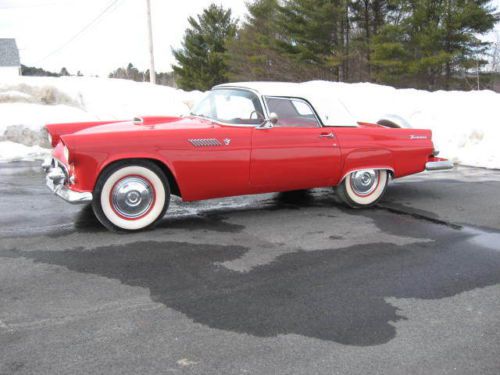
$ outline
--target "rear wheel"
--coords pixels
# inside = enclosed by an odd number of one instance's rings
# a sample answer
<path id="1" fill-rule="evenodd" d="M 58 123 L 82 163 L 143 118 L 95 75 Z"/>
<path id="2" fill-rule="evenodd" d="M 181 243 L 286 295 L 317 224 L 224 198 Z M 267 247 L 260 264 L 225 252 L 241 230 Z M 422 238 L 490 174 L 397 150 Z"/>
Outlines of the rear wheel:
<path id="1" fill-rule="evenodd" d="M 131 162 L 124 161 L 114 164 L 105 170 L 99 178 L 94 190 L 92 206 L 95 214 L 101 223 L 111 231 L 136 231 L 151 227 L 162 218 L 168 207 L 170 198 L 170 190 L 166 176 L 158 166 L 148 161 L 135 161 Z"/>
<path id="2" fill-rule="evenodd" d="M 351 172 L 345 177 L 341 184 L 336 187 L 336 194 L 341 201 L 352 208 L 356 208 L 369 207 L 375 205 L 381 198 L 385 192 L 388 182 L 388 172 L 384 170 L 365 169 Z"/>

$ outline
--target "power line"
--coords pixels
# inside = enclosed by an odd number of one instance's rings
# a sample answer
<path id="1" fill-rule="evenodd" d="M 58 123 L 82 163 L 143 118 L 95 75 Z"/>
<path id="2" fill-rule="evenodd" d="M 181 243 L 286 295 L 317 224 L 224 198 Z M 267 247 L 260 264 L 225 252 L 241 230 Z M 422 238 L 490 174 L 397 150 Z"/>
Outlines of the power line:
<path id="1" fill-rule="evenodd" d="M 57 53 L 66 47 L 78 37 L 98 22 L 100 18 L 106 14 L 111 8 L 122 0 L 113 0 L 110 4 L 89 23 L 78 32 L 75 34 L 63 44 L 61 46 L 54 50 L 44 57 L 36 62 L 35 65 L 45 60 L 53 55 Z"/>

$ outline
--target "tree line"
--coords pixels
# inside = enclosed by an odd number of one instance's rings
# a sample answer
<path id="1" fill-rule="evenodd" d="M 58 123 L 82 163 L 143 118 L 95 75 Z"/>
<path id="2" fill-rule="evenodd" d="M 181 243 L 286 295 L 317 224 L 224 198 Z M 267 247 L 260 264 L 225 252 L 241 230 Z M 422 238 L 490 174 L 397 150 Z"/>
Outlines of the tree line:
<path id="1" fill-rule="evenodd" d="M 467 89 L 470 81 L 488 62 L 487 53 L 491 45 L 480 38 L 494 28 L 499 16 L 489 0 L 255 0 L 247 4 L 249 14 L 241 25 L 232 15 L 231 10 L 212 4 L 196 17 L 190 17 L 181 48 L 172 51 L 177 62 L 173 67 L 177 85 L 182 88 L 206 90 L 214 85 L 229 81 L 266 80 L 285 81 L 301 81 L 317 79 L 350 82 L 362 81 L 426 89 Z"/>
<path id="2" fill-rule="evenodd" d="M 150 73 L 149 69 L 142 71 L 140 70 L 131 63 L 130 63 L 125 67 L 120 67 L 116 69 L 108 75 L 108 78 L 112 78 L 127 79 L 139 82 L 144 82 L 149 81 Z M 174 74 L 171 72 L 156 72 L 156 84 L 163 85 L 175 87 L 175 83 Z"/>
<path id="3" fill-rule="evenodd" d="M 53 72 L 45 70 L 42 68 L 33 67 L 22 65 L 21 66 L 21 75 L 28 76 L 44 76 L 53 77 L 72 76 L 69 72 L 66 67 L 61 68 L 60 72 L 58 73 Z M 76 75 L 77 76 L 83 76 L 83 75 L 79 70 Z"/>
<path id="4" fill-rule="evenodd" d="M 130 62 L 126 67 L 119 67 L 108 74 L 108 78 L 113 78 L 126 79 L 141 82 L 149 81 L 149 70 L 141 71 Z M 26 65 L 21 65 L 21 71 L 23 76 L 44 76 L 55 77 L 74 76 L 76 75 L 71 74 L 65 66 L 57 73 L 45 70 L 41 68 L 25 66 Z M 176 87 L 175 80 L 173 72 L 156 72 L 156 83 L 162 85 Z M 77 71 L 76 76 L 81 78 L 84 75 L 79 71 Z"/>

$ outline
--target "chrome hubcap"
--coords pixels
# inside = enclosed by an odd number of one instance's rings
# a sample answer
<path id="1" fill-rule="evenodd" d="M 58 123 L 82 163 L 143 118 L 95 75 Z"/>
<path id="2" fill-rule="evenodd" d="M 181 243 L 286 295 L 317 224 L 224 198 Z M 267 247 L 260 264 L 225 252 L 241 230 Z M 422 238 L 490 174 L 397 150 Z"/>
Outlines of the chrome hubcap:
<path id="1" fill-rule="evenodd" d="M 130 219 L 136 219 L 144 215 L 151 207 L 154 202 L 154 190 L 149 181 L 138 176 L 124 178 L 116 183 L 111 193 L 111 199 L 114 210 L 124 217 Z"/>
<path id="2" fill-rule="evenodd" d="M 354 192 L 359 195 L 365 196 L 370 194 L 376 189 L 379 175 L 379 171 L 375 170 L 363 170 L 354 172 L 350 175 L 351 181 L 351 186 Z"/>

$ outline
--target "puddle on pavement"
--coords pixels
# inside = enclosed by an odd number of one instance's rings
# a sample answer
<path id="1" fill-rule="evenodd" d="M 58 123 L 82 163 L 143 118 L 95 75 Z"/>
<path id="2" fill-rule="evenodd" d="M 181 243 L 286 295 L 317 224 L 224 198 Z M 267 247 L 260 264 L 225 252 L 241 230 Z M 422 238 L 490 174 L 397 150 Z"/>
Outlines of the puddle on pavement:
<path id="1" fill-rule="evenodd" d="M 465 227 L 464 231 L 473 235 L 473 237 L 469 238 L 468 242 L 474 245 L 480 246 L 489 249 L 496 250 L 500 250 L 500 233 L 478 229 L 477 228 Z"/>

